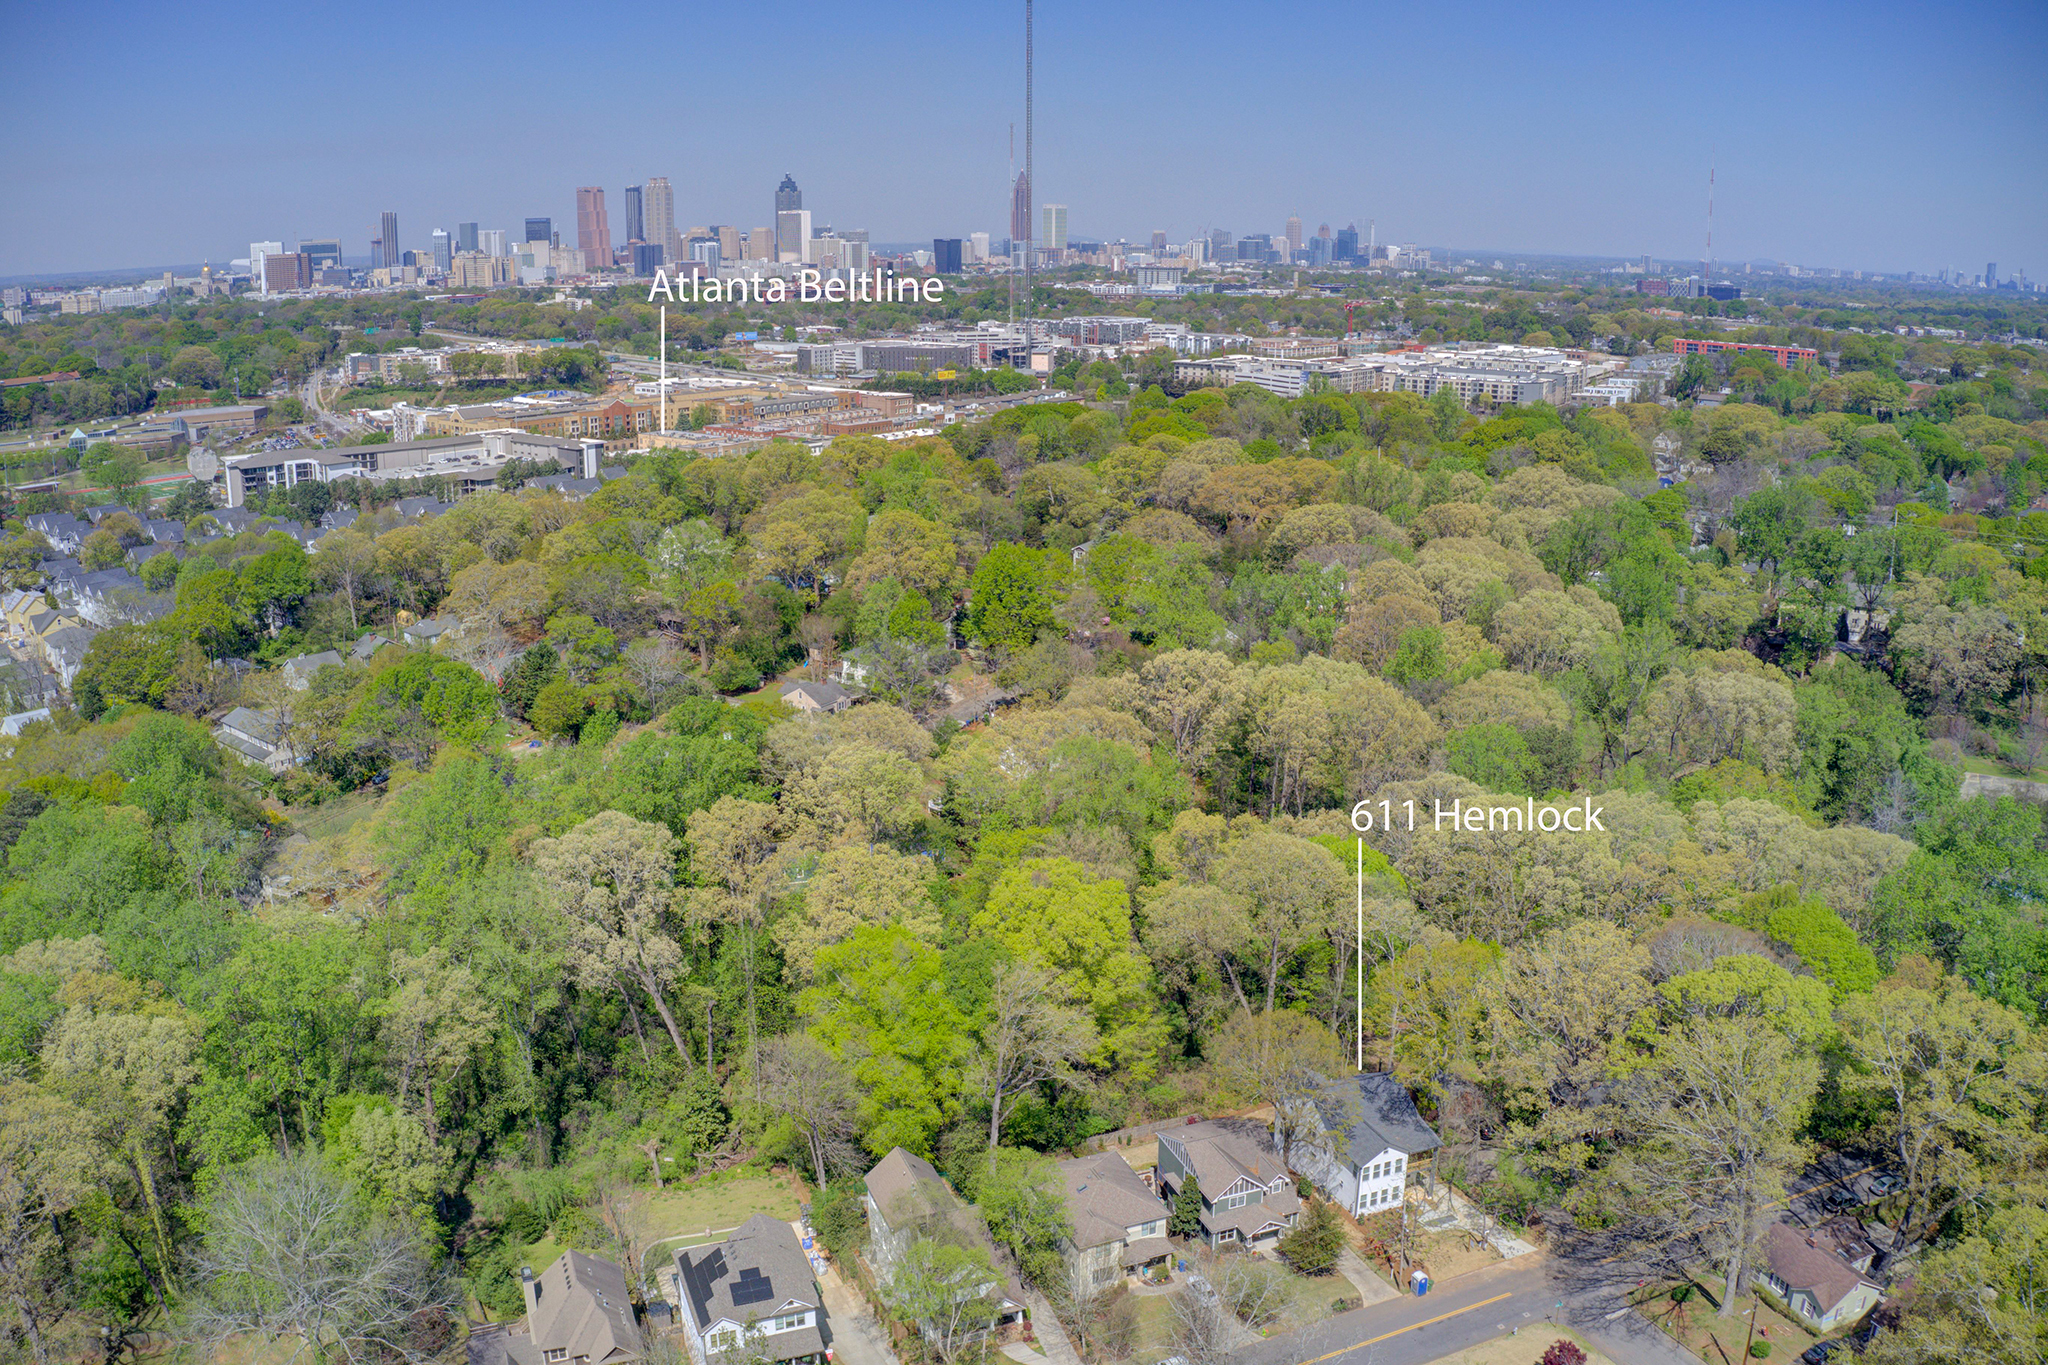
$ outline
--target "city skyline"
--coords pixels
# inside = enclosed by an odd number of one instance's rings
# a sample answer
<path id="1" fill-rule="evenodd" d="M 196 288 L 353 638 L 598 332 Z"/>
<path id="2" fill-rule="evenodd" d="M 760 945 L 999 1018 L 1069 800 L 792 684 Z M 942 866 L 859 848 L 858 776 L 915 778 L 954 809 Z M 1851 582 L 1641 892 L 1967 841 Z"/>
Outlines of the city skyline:
<path id="1" fill-rule="evenodd" d="M 2035 6 L 1724 7 L 1678 14 L 1592 11 L 1553 21 L 1509 6 L 1474 5 L 1443 63 L 1380 63 L 1366 79 L 1300 54 L 1245 59 L 1240 11 L 1223 5 L 1079 12 L 1048 4 L 1038 15 L 1040 108 L 1035 197 L 1072 205 L 1075 238 L 1141 240 L 1162 223 L 1175 241 L 1223 229 L 1281 236 L 1286 218 L 1381 224 L 1382 238 L 1526 253 L 1682 259 L 1702 254 L 1707 170 L 1718 169 L 1716 257 L 1927 271 L 1995 260 L 2003 270 L 2048 268 L 2048 96 L 2014 69 L 1981 59 L 1984 34 L 2020 51 L 2048 44 L 2048 15 Z M 569 223 L 579 184 L 618 192 L 659 172 L 674 183 L 680 222 L 754 225 L 776 176 L 789 171 L 806 190 L 815 223 L 866 227 L 879 242 L 1002 229 L 1012 186 L 1008 130 L 1022 110 L 1021 72 L 993 55 L 1021 48 L 1022 11 L 892 11 L 860 16 L 808 5 L 774 40 L 779 77 L 805 108 L 856 110 L 875 126 L 919 129 L 915 156 L 844 154 L 808 135 L 806 118 L 751 126 L 743 154 L 707 154 L 669 130 L 744 122 L 759 104 L 759 64 L 721 59 L 684 81 L 652 82 L 660 44 L 620 52 L 606 35 L 563 34 L 555 68 L 623 93 L 570 104 L 543 124 L 453 147 L 418 130 L 455 123 L 495 97 L 492 72 L 525 41 L 518 21 L 482 37 L 473 63 L 424 84 L 409 63 L 363 65 L 341 44 L 294 56 L 315 86 L 347 83 L 360 112 L 345 139 L 308 138 L 241 117 L 237 82 L 189 82 L 176 58 L 214 26 L 235 32 L 254 7 L 212 3 L 190 21 L 123 3 L 89 34 L 56 11 L 19 16 L 18 41 L 43 56 L 0 94 L 0 107 L 28 136 L 0 176 L 0 275 L 114 269 L 167 260 L 229 259 L 250 239 L 338 238 L 358 258 L 386 208 L 402 221 L 398 250 L 425 250 L 432 227 L 539 216 Z M 1369 5 L 1320 17 L 1310 53 L 1377 50 L 1406 11 Z M 87 60 L 135 71 L 79 109 L 62 98 L 66 71 Z M 741 18 L 700 15 L 693 47 L 748 52 Z M 1205 87 L 1263 111 L 1255 126 L 1201 111 Z M 1941 92 L 1942 119 L 1909 102 L 1860 98 L 1890 86 Z M 914 49 L 919 60 L 901 79 L 873 80 L 872 64 Z M 172 159 L 132 130 L 145 124 L 191 152 Z M 1913 170 L 1909 191 L 1873 171 L 1875 157 Z M 1133 77 L 1124 64 L 1135 51 L 1160 75 Z M 619 23 L 656 22 L 657 11 L 633 8 Z M 1531 138 L 1531 118 L 1557 126 Z"/>

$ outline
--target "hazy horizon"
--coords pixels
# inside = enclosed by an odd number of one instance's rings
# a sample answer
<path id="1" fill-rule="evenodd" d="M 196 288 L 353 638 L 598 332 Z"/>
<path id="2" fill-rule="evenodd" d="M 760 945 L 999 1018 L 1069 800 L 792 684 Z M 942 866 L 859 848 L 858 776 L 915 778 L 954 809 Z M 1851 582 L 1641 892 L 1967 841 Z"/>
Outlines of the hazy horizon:
<path id="1" fill-rule="evenodd" d="M 1717 170 L 1714 257 L 1879 271 L 2048 271 L 2048 96 L 2002 53 L 2048 47 L 2048 10 L 2017 5 L 1723 6 L 1674 14 L 1604 6 L 1559 17 L 1524 6 L 1470 5 L 1439 13 L 1368 4 L 1305 20 L 1252 24 L 1221 4 L 1081 10 L 1049 0 L 1037 6 L 1037 202 L 1067 203 L 1073 238 L 1178 241 L 1219 227 L 1240 235 L 1377 220 L 1380 241 L 1513 243 L 1468 252 L 1695 261 L 1705 252 L 1707 170 Z M 623 187 L 662 174 L 674 184 L 678 224 L 767 225 L 777 181 L 793 173 L 817 224 L 867 229 L 876 242 L 1007 232 L 1010 123 L 1023 164 L 1022 8 L 788 6 L 780 23 L 728 11 L 686 16 L 635 4 L 571 29 L 558 11 L 521 1 L 421 28 L 417 12 L 382 3 L 352 8 L 337 37 L 270 52 L 275 14 L 236 3 L 171 14 L 123 3 L 88 27 L 61 10 L 16 16 L 17 49 L 37 55 L 0 98 L 18 139 L 0 212 L 0 277 L 123 271 L 147 261 L 229 261 L 255 241 L 339 237 L 348 255 L 364 256 L 380 212 L 397 212 L 403 249 L 426 249 L 432 229 L 470 221 L 517 236 L 526 216 L 548 216 L 573 244 L 577 185 L 604 186 L 614 241 L 624 239 Z M 80 72 L 116 75 L 79 96 Z"/>

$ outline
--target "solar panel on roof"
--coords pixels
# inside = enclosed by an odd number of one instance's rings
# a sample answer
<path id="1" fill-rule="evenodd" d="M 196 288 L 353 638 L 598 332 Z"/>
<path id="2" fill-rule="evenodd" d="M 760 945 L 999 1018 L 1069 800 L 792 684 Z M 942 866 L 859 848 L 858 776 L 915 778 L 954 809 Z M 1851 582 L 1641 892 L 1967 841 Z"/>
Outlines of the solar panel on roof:
<path id="1" fill-rule="evenodd" d="M 731 1300 L 736 1307 L 766 1301 L 773 1297 L 772 1283 L 755 1267 L 747 1267 L 742 1269 L 731 1289 Z"/>

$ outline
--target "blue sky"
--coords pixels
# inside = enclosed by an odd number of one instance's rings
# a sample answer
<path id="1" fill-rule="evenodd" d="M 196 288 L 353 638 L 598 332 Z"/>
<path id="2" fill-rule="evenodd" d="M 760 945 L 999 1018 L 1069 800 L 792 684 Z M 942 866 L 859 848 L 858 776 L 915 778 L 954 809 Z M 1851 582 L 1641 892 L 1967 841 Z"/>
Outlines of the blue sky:
<path id="1" fill-rule="evenodd" d="M 1381 240 L 1503 250 L 1696 258 L 1702 249 L 1708 160 L 1718 165 L 1715 255 L 1863 268 L 2048 273 L 2048 4 L 1691 5 L 1104 3 L 1037 4 L 1037 199 L 1068 203 L 1073 236 L 1275 232 L 1297 211 L 1308 226 L 1377 220 Z M 253 240 L 340 236 L 349 255 L 363 255 L 380 211 L 396 210 L 407 249 L 461 220 L 516 231 L 526 215 L 550 215 L 572 237 L 575 186 L 603 184 L 620 237 L 624 185 L 668 175 L 682 223 L 766 224 L 781 174 L 794 173 L 818 224 L 867 228 L 877 242 L 1005 231 L 1009 124 L 1022 147 L 1021 4 L 567 5 L 511 0 L 485 5 L 110 4 L 92 8 L 0 0 L 0 27 L 17 57 L 1 90 L 0 276 L 235 257 Z"/>

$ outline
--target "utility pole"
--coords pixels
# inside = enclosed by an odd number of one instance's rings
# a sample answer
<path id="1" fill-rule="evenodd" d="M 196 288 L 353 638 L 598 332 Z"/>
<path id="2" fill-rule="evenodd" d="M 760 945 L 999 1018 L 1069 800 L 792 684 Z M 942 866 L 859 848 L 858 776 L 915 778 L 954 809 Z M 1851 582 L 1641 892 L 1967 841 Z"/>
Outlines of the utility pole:
<path id="1" fill-rule="evenodd" d="M 1035 278 L 1035 211 L 1033 73 L 1033 31 L 1034 9 L 1033 0 L 1025 0 L 1026 155 L 1025 170 L 1025 332 L 1027 373 L 1035 373 L 1031 316 Z"/>

